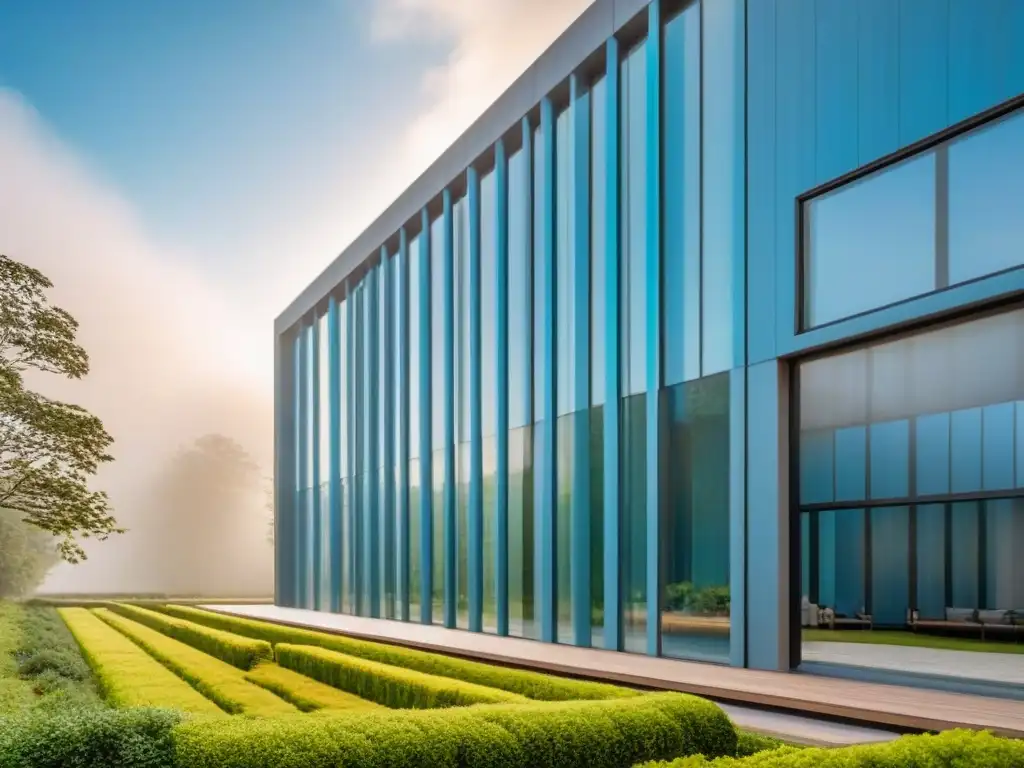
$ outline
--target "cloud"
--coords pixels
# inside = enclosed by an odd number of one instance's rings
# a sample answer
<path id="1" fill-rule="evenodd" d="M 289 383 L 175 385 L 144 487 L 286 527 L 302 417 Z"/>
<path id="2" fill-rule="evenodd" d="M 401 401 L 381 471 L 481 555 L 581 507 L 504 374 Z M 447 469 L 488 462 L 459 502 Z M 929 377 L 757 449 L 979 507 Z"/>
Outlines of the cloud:
<path id="1" fill-rule="evenodd" d="M 219 431 L 236 438 L 269 470 L 272 427 L 272 355 L 270 324 L 252 322 L 252 314 L 215 289 L 175 247 L 154 241 L 144 230 L 130 204 L 56 138 L 39 117 L 15 92 L 0 91 L 0 252 L 40 269 L 56 284 L 50 298 L 80 321 L 80 340 L 91 355 L 92 373 L 82 382 L 67 382 L 49 376 L 33 382 L 48 394 L 82 404 L 103 419 L 115 439 L 115 462 L 104 468 L 96 483 L 110 493 L 118 520 L 129 527 L 146 515 L 149 486 L 174 451 L 204 432 Z M 49 579 L 52 588 L 98 589 L 130 582 L 140 574 L 118 574 L 135 542 L 130 534 L 91 547 L 92 558 L 83 566 L 58 568 Z"/>
<path id="2" fill-rule="evenodd" d="M 406 161 L 416 176 L 424 170 L 565 30 L 590 4 L 592 0 L 379 0 L 372 28 L 377 40 L 386 41 L 408 39 L 443 40 L 451 44 L 450 54 L 443 63 L 422 73 L 421 83 L 427 108 L 410 123 L 406 138 Z"/>

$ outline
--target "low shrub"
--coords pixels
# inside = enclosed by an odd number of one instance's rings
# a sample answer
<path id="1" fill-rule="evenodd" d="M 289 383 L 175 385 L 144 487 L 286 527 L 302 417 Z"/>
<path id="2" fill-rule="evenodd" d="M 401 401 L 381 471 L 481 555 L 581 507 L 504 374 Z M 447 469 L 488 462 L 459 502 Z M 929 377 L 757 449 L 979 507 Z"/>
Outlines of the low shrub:
<path id="1" fill-rule="evenodd" d="M 380 708 L 378 704 L 340 690 L 272 663 L 262 663 L 245 675 L 246 680 L 269 690 L 298 707 L 302 711 L 307 712 L 325 709 L 338 711 L 375 710 Z"/>
<path id="2" fill-rule="evenodd" d="M 737 732 L 737 745 L 736 756 L 749 756 L 764 751 L 778 749 L 789 745 L 778 739 L 760 734 L 743 731 Z"/>
<path id="3" fill-rule="evenodd" d="M 40 697 L 38 705 L 48 707 L 76 706 L 82 707 L 103 705 L 95 680 L 88 664 L 83 657 L 78 644 L 56 609 L 45 607 L 28 607 L 22 611 L 22 640 L 18 655 L 18 670 L 22 677 L 30 682 L 34 691 Z"/>
<path id="4" fill-rule="evenodd" d="M 923 768 L 1014 768 L 1024 765 L 1024 741 L 998 738 L 989 733 L 960 730 L 950 730 L 937 735 L 906 736 L 891 742 L 828 749 L 785 747 L 760 752 L 744 757 L 722 757 L 714 759 L 698 754 L 668 762 L 648 762 L 637 768 L 778 768 Z"/>
<path id="5" fill-rule="evenodd" d="M 66 709 L 57 714 L 36 710 L 30 713 L 0 719 L 0 768 L 130 768 L 174 768 L 173 728 L 182 715 L 165 710 L 145 709 L 117 710 L 99 707 L 78 710 Z"/>
<path id="6" fill-rule="evenodd" d="M 383 766 L 429 766 L 439 768 L 628 768 L 635 762 L 677 756 L 685 749 L 721 754 L 714 750 L 735 748 L 735 737 L 720 739 L 732 730 L 727 718 L 715 705 L 679 694 L 653 694 L 628 701 L 532 702 L 521 705 L 484 705 L 458 709 L 286 717 L 260 722 L 231 718 L 217 724 L 199 721 L 181 723 L 174 732 L 177 765 L 192 768 L 325 768 L 379 768 Z M 702 727 L 712 724 L 712 735 L 704 737 Z"/>
<path id="7" fill-rule="evenodd" d="M 434 675 L 452 678 L 525 696 L 532 699 L 554 701 L 630 698 L 640 695 L 638 691 L 609 684 L 568 679 L 542 673 L 501 667 L 485 663 L 454 658 L 445 655 L 255 620 L 185 606 L 165 605 L 159 609 L 174 616 L 239 634 L 268 641 L 272 644 L 288 644 L 317 646 L 368 660 Z"/>
<path id="8" fill-rule="evenodd" d="M 78 643 L 86 660 L 93 669 L 99 684 L 109 703 L 118 708 L 141 707 L 167 707 L 186 712 L 213 714 L 221 713 L 218 707 L 168 670 L 125 636 L 106 624 L 83 608 L 61 608 L 60 615 Z"/>
<path id="9" fill-rule="evenodd" d="M 126 617 L 194 647 L 243 670 L 249 670 L 261 661 L 274 659 L 270 642 L 246 637 L 133 605 L 115 603 L 110 605 L 110 609 Z"/>
<path id="10" fill-rule="evenodd" d="M 23 608 L 15 604 L 0 600 L 0 714 L 17 712 L 34 704 L 35 697 L 29 684 L 20 677 L 14 655 L 22 644 L 22 632 L 21 621 Z"/>
<path id="11" fill-rule="evenodd" d="M 318 647 L 278 644 L 276 650 L 278 663 L 282 666 L 344 691 L 393 709 L 426 709 L 461 706 L 483 703 L 526 702 L 526 698 L 506 691 L 384 664 Z"/>
<path id="12" fill-rule="evenodd" d="M 244 672 L 199 650 L 105 609 L 94 609 L 93 613 L 140 646 L 159 662 L 193 686 L 197 690 L 229 713 L 269 716 L 296 712 L 294 707 L 272 693 L 244 679 Z"/>

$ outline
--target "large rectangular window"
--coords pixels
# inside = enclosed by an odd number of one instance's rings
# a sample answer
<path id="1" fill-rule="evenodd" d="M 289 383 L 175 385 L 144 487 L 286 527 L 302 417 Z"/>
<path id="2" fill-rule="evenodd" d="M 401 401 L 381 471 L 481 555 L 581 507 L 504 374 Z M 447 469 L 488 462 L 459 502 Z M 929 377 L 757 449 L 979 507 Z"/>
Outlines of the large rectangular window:
<path id="1" fill-rule="evenodd" d="M 444 624 L 444 510 L 445 428 L 444 410 L 447 394 L 444 367 L 444 303 L 446 294 L 445 285 L 445 235 L 443 218 L 438 218 L 430 226 L 431 287 L 431 346 L 433 358 L 431 365 L 432 384 L 431 389 L 432 402 L 431 407 L 432 416 L 431 433 L 433 452 L 431 464 L 433 477 L 432 498 L 433 529 L 432 558 L 432 619 L 434 624 Z"/>
<path id="2" fill-rule="evenodd" d="M 1019 246 L 1024 230 L 1018 211 L 1024 185 L 1019 169 L 1024 161 L 1024 112 L 1016 112 L 802 203 L 803 233 L 803 269 L 802 326 L 808 328 L 836 321 L 1024 264 L 1024 253 Z"/>
<path id="3" fill-rule="evenodd" d="M 454 263 L 455 326 L 456 408 L 456 529 L 455 533 L 456 561 L 456 623 L 459 628 L 468 628 L 468 511 L 469 507 L 470 387 L 472 361 L 470 347 L 470 295 L 469 212 L 468 199 L 464 196 L 453 205 Z"/>
<path id="4" fill-rule="evenodd" d="M 420 279 L 421 239 L 427 235 L 422 234 L 410 240 L 408 252 L 408 343 L 409 451 L 408 482 L 409 486 L 408 529 L 409 577 L 409 616 L 411 621 L 420 621 L 420 591 L 422 582 L 420 504 L 422 491 L 420 473 L 420 423 L 421 413 L 420 392 L 420 376 L 425 375 L 421 368 L 421 364 L 429 365 L 429 361 L 420 361 L 420 310 L 421 304 Z"/>
<path id="5" fill-rule="evenodd" d="M 496 288 L 496 230 L 496 177 L 493 171 L 482 176 L 480 194 L 480 324 L 481 340 L 480 353 L 481 407 L 483 444 L 482 449 L 482 531 L 483 629 L 493 633 L 497 628 L 496 581 L 497 541 L 496 498 L 497 404 L 498 384 L 496 374 L 497 321 Z"/>

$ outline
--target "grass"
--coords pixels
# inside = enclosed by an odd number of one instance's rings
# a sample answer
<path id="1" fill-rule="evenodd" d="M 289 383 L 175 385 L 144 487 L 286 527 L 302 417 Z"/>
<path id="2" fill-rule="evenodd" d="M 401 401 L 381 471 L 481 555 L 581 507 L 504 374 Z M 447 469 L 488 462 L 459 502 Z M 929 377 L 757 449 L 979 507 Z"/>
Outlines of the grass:
<path id="1" fill-rule="evenodd" d="M 1024 644 L 1015 644 L 1005 642 L 914 633 L 891 630 L 839 630 L 803 629 L 802 640 L 810 642 L 839 642 L 926 648 L 962 651 L 1013 654 L 1024 654 Z"/>
<path id="2" fill-rule="evenodd" d="M 138 644 L 154 658 L 229 713 L 268 716 L 292 713 L 296 711 L 292 705 L 270 692 L 246 680 L 242 671 L 186 644 L 164 635 L 157 631 L 104 609 L 94 609 L 92 613 Z"/>
<path id="3" fill-rule="evenodd" d="M 144 707 L 165 707 L 192 713 L 219 714 L 221 709 L 163 666 L 125 636 L 83 608 L 63 608 L 60 614 L 93 669 L 110 704 L 117 708 Z"/>

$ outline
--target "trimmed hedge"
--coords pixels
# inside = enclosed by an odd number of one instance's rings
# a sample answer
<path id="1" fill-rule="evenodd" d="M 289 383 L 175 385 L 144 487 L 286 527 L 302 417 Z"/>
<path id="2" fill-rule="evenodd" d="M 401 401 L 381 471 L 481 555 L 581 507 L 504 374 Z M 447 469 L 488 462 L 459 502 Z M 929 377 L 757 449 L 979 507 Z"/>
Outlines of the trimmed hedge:
<path id="1" fill-rule="evenodd" d="M 20 678 L 14 654 L 22 646 L 21 607 L 12 603 L 0 600 L 0 714 L 17 712 L 32 705 L 36 699 L 29 684 Z"/>
<path id="2" fill-rule="evenodd" d="M 22 612 L 22 643 L 17 655 L 19 674 L 30 683 L 39 698 L 38 706 L 52 708 L 104 706 L 95 676 L 82 654 L 80 646 L 56 609 L 49 607 L 25 607 Z"/>
<path id="3" fill-rule="evenodd" d="M 270 644 L 265 641 L 242 636 L 136 606 L 126 604 L 112 603 L 109 608 L 119 614 L 192 646 L 243 670 L 250 670 L 263 660 L 273 660 L 273 651 Z"/>
<path id="4" fill-rule="evenodd" d="M 527 703 L 527 698 L 509 692 L 452 679 L 379 663 L 318 647 L 281 644 L 276 646 L 277 661 L 281 666 L 357 696 L 393 709 L 428 709 L 463 706 L 485 703 Z"/>
<path id="5" fill-rule="evenodd" d="M 233 719 L 216 724 L 199 721 L 183 723 L 174 731 L 177 765 L 193 768 L 330 768 L 382 768 L 386 766 L 428 766 L 440 768 L 627 768 L 637 762 L 695 752 L 722 754 L 735 751 L 735 735 L 727 718 L 715 705 L 687 696 L 672 693 L 643 696 L 629 701 L 535 702 L 523 705 L 488 705 L 459 709 L 289 717 L 257 722 Z"/>
<path id="6" fill-rule="evenodd" d="M 782 740 L 757 733 L 742 731 L 738 731 L 737 735 L 738 737 L 736 756 L 749 756 L 764 751 L 777 749 L 788 746 L 796 746 L 788 744 Z"/>
<path id="7" fill-rule="evenodd" d="M 271 716 L 296 712 L 294 707 L 269 691 L 245 680 L 244 672 L 199 650 L 105 609 L 95 609 L 91 611 L 147 651 L 150 655 L 229 713 Z"/>
<path id="8" fill-rule="evenodd" d="M 1024 765 L 1024 741 L 998 738 L 989 733 L 963 730 L 950 730 L 937 735 L 906 736 L 891 742 L 829 749 L 785 747 L 759 752 L 746 757 L 721 757 L 711 760 L 700 753 L 669 762 L 648 762 L 636 768 L 879 768 L 1012 768 Z"/>
<path id="9" fill-rule="evenodd" d="M 305 712 L 320 710 L 330 710 L 339 711 L 376 710 L 381 707 L 375 703 L 337 689 L 290 670 L 271 663 L 263 663 L 245 675 L 246 680 L 271 691 Z"/>
<path id="10" fill-rule="evenodd" d="M 0 768 L 174 768 L 174 751 L 173 727 L 181 720 L 181 714 L 170 711 L 138 708 L 123 710 L 95 707 L 79 710 L 64 710 L 58 715 L 37 710 L 20 716 L 0 719 Z M 225 722 L 231 719 L 224 717 L 213 720 Z"/>
<path id="11" fill-rule="evenodd" d="M 166 707 L 193 713 L 220 714 L 218 707 L 168 670 L 129 639 L 82 608 L 61 608 L 59 613 L 79 645 L 84 657 L 93 670 L 102 691 L 110 704 L 119 708 L 142 707 Z"/>
<path id="12" fill-rule="evenodd" d="M 255 620 L 183 606 L 165 605 L 158 609 L 168 614 L 246 636 L 262 639 L 274 644 L 289 644 L 317 646 L 373 661 L 429 674 L 452 678 L 518 694 L 537 700 L 562 701 L 630 698 L 641 695 L 638 691 L 609 684 L 569 679 L 532 671 L 505 668 L 491 664 L 454 658 L 445 655 Z"/>

